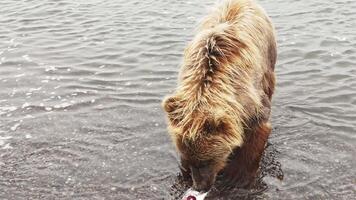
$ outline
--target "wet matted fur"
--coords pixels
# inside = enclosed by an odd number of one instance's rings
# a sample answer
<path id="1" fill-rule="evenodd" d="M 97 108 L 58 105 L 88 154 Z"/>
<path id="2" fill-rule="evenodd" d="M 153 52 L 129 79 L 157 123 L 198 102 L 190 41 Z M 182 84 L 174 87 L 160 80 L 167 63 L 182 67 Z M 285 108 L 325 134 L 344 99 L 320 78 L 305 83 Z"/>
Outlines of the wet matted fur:
<path id="1" fill-rule="evenodd" d="M 253 177 L 256 172 L 266 141 L 271 130 L 269 122 L 271 99 L 275 84 L 274 67 L 276 60 L 276 45 L 273 25 L 263 9 L 254 0 L 225 0 L 201 23 L 194 38 L 185 49 L 183 63 L 180 70 L 178 86 L 173 94 L 163 100 L 163 107 L 167 114 L 169 131 L 181 157 L 181 167 L 184 176 L 193 178 L 193 186 L 198 190 L 208 190 L 213 184 L 218 173 L 225 174 L 230 180 L 239 181 Z"/>

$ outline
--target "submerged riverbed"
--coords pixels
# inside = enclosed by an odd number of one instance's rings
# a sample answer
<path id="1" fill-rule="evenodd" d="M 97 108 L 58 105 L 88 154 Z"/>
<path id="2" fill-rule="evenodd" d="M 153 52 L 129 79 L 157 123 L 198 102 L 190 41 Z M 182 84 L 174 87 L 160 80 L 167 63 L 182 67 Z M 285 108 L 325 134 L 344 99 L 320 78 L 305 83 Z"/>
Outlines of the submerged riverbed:
<path id="1" fill-rule="evenodd" d="M 144 200 L 177 199 L 186 187 L 177 181 L 178 158 L 166 130 L 164 115 L 160 107 L 161 99 L 174 89 L 184 47 L 193 36 L 196 25 L 214 4 L 215 0 L 199 1 L 148 0 L 144 1 L 102 0 L 17 1 L 1 0 L 0 5 L 0 100 L 0 200 L 31 199 L 140 199 Z M 260 2 L 267 11 L 275 24 L 278 36 L 279 57 L 276 71 L 278 83 L 273 101 L 273 132 L 262 166 L 262 174 L 258 186 L 250 191 L 232 191 L 220 195 L 220 199 L 237 199 L 248 196 L 247 199 L 353 199 L 356 195 L 356 162 L 355 158 L 356 150 L 356 1 L 344 0 L 325 1 L 321 0 L 261 0 Z M 280 179 L 283 171 L 284 179 Z"/>

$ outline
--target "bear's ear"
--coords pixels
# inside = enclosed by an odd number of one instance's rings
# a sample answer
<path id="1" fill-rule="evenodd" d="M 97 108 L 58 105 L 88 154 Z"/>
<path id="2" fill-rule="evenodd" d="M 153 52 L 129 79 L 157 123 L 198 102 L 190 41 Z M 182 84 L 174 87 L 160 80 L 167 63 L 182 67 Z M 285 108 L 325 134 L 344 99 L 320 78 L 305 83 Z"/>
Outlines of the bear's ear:
<path id="1" fill-rule="evenodd" d="M 227 118 L 219 116 L 215 116 L 209 115 L 211 116 L 208 116 L 204 124 L 204 129 L 207 134 L 218 134 L 223 133 L 228 130 L 229 130 L 229 122 L 225 119 Z"/>
<path id="2" fill-rule="evenodd" d="M 178 96 L 170 96 L 168 97 L 167 97 L 163 100 L 162 105 L 163 109 L 167 112 L 167 115 L 170 121 L 173 125 L 177 125 L 181 119 L 180 112 L 179 112 L 182 107 L 183 102 L 181 100 Z"/>
<path id="3" fill-rule="evenodd" d="M 178 100 L 178 98 L 173 96 L 169 96 L 165 98 L 162 102 L 162 106 L 167 113 L 170 113 L 177 109 L 178 105 L 177 106 Z"/>
<path id="4" fill-rule="evenodd" d="M 207 117 L 204 123 L 204 133 L 208 136 L 218 136 L 223 139 L 222 141 L 227 144 L 227 146 L 231 151 L 237 146 L 241 146 L 243 142 L 243 127 L 236 123 L 235 119 L 228 116 L 223 112 L 215 111 L 209 115 L 207 115 Z"/>

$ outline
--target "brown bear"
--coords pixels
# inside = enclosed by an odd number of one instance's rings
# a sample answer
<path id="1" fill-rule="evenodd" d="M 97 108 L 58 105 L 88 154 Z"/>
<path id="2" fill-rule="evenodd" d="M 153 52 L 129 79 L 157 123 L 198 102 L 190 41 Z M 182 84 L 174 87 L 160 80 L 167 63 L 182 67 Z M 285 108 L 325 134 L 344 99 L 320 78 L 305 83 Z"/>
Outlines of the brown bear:
<path id="1" fill-rule="evenodd" d="M 204 19 L 198 29 L 195 37 L 188 45 L 184 53 L 184 58 L 180 73 L 178 86 L 175 93 L 163 100 L 163 107 L 167 114 L 170 134 L 180 154 L 181 160 L 181 169 L 183 176 L 187 178 L 191 177 L 193 181 L 193 188 L 199 191 L 208 191 L 215 182 L 216 176 L 220 174 L 232 183 L 239 183 L 243 186 L 247 186 L 254 178 L 259 166 L 260 158 L 271 130 L 269 120 L 272 96 L 275 84 L 274 68 L 276 60 L 276 43 L 273 25 L 263 9 L 254 0 L 226 0 Z"/>

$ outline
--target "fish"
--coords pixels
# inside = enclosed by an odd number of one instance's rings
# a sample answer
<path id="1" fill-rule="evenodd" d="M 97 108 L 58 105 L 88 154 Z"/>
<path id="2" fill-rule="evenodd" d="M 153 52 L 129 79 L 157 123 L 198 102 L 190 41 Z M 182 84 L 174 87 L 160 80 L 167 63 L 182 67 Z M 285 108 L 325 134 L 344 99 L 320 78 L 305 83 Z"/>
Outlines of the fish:
<path id="1" fill-rule="evenodd" d="M 187 190 L 183 196 L 182 200 L 204 200 L 208 193 L 209 192 L 201 193 L 199 192 L 191 188 Z"/>

